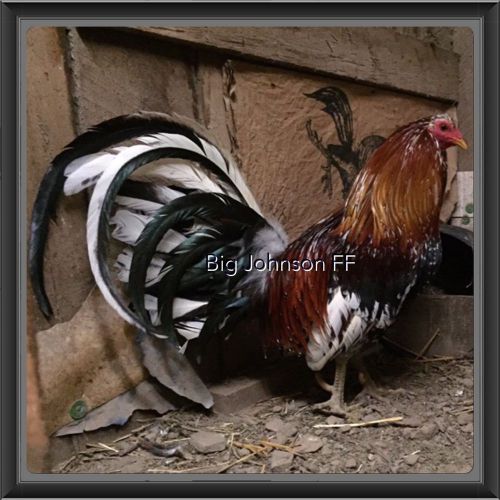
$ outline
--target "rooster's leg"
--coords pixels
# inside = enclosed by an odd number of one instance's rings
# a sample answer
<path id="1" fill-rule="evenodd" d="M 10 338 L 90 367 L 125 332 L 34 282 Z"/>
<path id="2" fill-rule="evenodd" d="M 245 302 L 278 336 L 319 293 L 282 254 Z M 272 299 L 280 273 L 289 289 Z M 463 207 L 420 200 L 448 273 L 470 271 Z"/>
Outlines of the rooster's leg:
<path id="1" fill-rule="evenodd" d="M 359 378 L 360 382 L 364 387 L 357 397 L 361 394 L 367 394 L 372 397 L 372 398 L 382 402 L 389 402 L 388 395 L 406 394 L 409 392 L 402 388 L 392 389 L 394 388 L 381 387 L 373 380 L 362 358 L 356 358 L 354 361 L 355 365 L 359 371 Z"/>
<path id="2" fill-rule="evenodd" d="M 316 379 L 319 385 L 326 391 L 331 393 L 330 399 L 322 403 L 315 405 L 314 408 L 318 410 L 343 417 L 346 416 L 346 413 L 344 401 L 344 390 L 348 358 L 346 357 L 338 357 L 335 361 L 335 374 L 334 383 L 331 385 L 326 383 L 318 372 L 315 373 Z"/>

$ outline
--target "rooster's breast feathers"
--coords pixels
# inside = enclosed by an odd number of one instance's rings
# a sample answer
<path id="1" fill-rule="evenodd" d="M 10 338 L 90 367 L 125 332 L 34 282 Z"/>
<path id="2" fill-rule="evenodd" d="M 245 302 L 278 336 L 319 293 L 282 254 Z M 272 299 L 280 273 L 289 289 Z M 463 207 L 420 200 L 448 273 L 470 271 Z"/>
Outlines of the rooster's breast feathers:
<path id="1" fill-rule="evenodd" d="M 288 247 L 284 254 L 286 258 L 321 260 L 327 264 L 326 272 L 318 271 L 291 273 L 274 273 L 269 280 L 268 294 L 270 339 L 284 348 L 305 353 L 309 366 L 314 370 L 320 370 L 327 361 L 346 351 L 350 351 L 371 337 L 370 332 L 387 327 L 394 321 L 406 297 L 419 279 L 436 268 L 440 260 L 439 214 L 446 177 L 446 162 L 444 156 L 427 130 L 428 121 L 420 120 L 397 131 L 376 150 L 356 179 L 344 209 L 311 228 Z M 348 269 L 341 267 L 335 270 L 331 262 L 335 254 L 355 255 L 355 264 Z"/>

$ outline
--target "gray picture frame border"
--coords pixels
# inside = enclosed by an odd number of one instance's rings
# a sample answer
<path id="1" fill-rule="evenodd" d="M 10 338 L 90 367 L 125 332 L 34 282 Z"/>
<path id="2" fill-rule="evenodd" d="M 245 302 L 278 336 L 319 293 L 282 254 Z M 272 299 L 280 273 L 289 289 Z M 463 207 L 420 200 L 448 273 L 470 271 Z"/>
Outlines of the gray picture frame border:
<path id="1" fill-rule="evenodd" d="M 359 3 L 355 4 L 329 3 L 188 3 L 124 2 L 118 7 L 116 3 L 29 3 L 3 2 L 2 7 L 2 81 L 1 93 L 2 135 L 2 167 L 1 206 L 2 228 L 1 273 L 2 288 L 1 385 L 2 408 L 1 421 L 1 496 L 30 496 L 115 496 L 129 497 L 182 496 L 269 496 L 406 497 L 498 497 L 498 331 L 498 196 L 499 192 L 498 177 L 498 4 L 494 2 L 472 3 Z M 482 331 L 482 357 L 475 359 L 484 363 L 482 391 L 481 453 L 478 459 L 481 463 L 479 476 L 463 479 L 466 475 L 445 475 L 437 480 L 426 475 L 347 475 L 343 477 L 322 475 L 240 477 L 203 475 L 184 477 L 141 475 L 118 475 L 114 477 L 66 475 L 42 475 L 29 473 L 24 465 L 25 451 L 20 445 L 23 431 L 21 422 L 24 414 L 21 380 L 24 380 L 21 359 L 24 343 L 22 338 L 25 290 L 19 272 L 25 253 L 25 239 L 20 228 L 26 227 L 25 211 L 22 206 L 22 185 L 20 181 L 24 154 L 21 138 L 22 118 L 19 105 L 22 95 L 21 36 L 23 20 L 36 20 L 54 25 L 67 25 L 67 19 L 90 22 L 112 18 L 122 21 L 165 18 L 220 20 L 246 19 L 257 25 L 259 21 L 275 18 L 294 24 L 294 20 L 344 18 L 411 19 L 453 21 L 460 19 L 479 19 L 482 27 L 482 74 L 479 105 L 485 110 L 479 124 L 484 140 L 474 140 L 479 160 L 475 164 L 489 166 L 475 171 L 475 199 L 483 203 L 475 204 L 476 275 L 485 278 L 477 284 L 476 324 Z"/>

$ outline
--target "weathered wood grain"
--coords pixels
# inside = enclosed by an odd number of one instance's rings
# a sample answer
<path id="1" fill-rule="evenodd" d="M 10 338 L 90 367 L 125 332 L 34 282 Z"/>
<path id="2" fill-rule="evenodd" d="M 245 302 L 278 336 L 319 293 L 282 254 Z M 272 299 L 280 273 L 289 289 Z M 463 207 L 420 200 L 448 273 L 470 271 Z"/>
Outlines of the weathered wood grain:
<path id="1" fill-rule="evenodd" d="M 89 292 L 84 272 L 73 274 L 61 288 L 61 294 L 66 291 L 68 299 L 59 301 L 73 312 L 64 318 L 67 322 L 37 333 L 38 372 L 42 395 L 42 406 L 47 429 L 51 432 L 69 421 L 68 411 L 74 401 L 84 398 L 90 410 L 109 400 L 140 382 L 145 375 L 132 333 L 127 329 L 123 320 L 116 315 L 98 292 L 94 291 L 81 308 L 82 303 Z M 167 50 L 158 47 L 158 42 L 139 36 L 131 37 L 112 30 L 80 30 L 70 29 L 67 41 L 71 96 L 77 132 L 81 132 L 89 126 L 120 114 L 133 112 L 143 109 L 178 113 L 191 118 L 195 116 L 195 101 L 193 94 L 192 70 L 189 57 L 181 59 L 177 50 Z M 49 61 L 39 59 L 37 64 L 33 61 L 33 68 L 30 99 L 37 97 L 38 101 L 29 105 L 30 113 L 35 113 L 41 105 L 43 109 L 32 119 L 39 126 L 32 131 L 32 145 L 45 141 L 46 136 L 42 120 L 48 120 L 54 132 L 67 137 L 57 148 L 55 152 L 75 135 L 70 118 L 70 102 L 63 61 L 59 61 L 55 73 L 62 81 L 52 90 L 59 93 L 47 103 L 37 89 L 48 78 L 53 79 L 53 68 Z M 85 204 L 82 203 L 77 212 L 79 219 L 70 227 L 75 234 L 66 234 L 66 240 L 58 244 L 59 260 L 62 253 L 74 261 L 73 266 L 87 266 L 85 231 Z M 62 260 L 62 266 L 48 268 L 49 281 L 72 267 Z M 72 286 L 78 289 L 87 289 L 87 293 L 76 304 L 71 295 Z M 48 107 L 50 103 L 56 111 L 61 106 L 67 115 L 56 114 Z M 33 46 L 29 55 L 34 58 L 39 52 Z M 76 251 L 81 248 L 81 255 Z"/>
<path id="2" fill-rule="evenodd" d="M 198 55 L 197 63 L 194 69 L 193 77 L 194 81 L 194 89 L 196 97 L 196 114 L 195 119 L 209 131 L 219 146 L 229 151 L 231 147 L 229 126 L 226 116 L 225 104 L 224 101 L 223 60 L 211 57 L 208 54 Z"/>
<path id="3" fill-rule="evenodd" d="M 276 27 L 270 28 L 180 27 L 133 28 L 160 38 L 191 44 L 225 52 L 231 55 L 310 71 L 404 91 L 447 101 L 458 100 L 458 81 L 459 59 L 458 55 L 434 44 L 401 34 L 390 28 L 370 28 L 342 27 L 322 28 Z"/>
<path id="4" fill-rule="evenodd" d="M 74 136 L 67 76 L 65 70 L 64 48 L 62 42 L 62 32 L 55 28 L 31 28 L 27 34 L 27 62 L 26 66 L 27 100 L 27 163 L 26 174 L 27 231 L 30 226 L 32 208 L 40 182 L 51 160 Z M 83 196 L 75 196 L 60 203 L 57 224 L 51 224 L 45 259 L 45 272 L 47 292 L 52 302 L 55 322 L 68 320 L 74 315 L 85 298 L 91 285 L 91 278 L 85 242 L 85 201 Z M 47 427 L 47 416 L 40 390 L 38 349 L 36 343 L 36 332 L 49 326 L 39 310 L 30 287 L 28 287 L 27 302 L 27 355 L 27 428 L 28 446 L 27 451 L 28 467 L 31 472 L 40 472 L 47 469 L 48 448 Z"/>
<path id="5" fill-rule="evenodd" d="M 474 129 L 475 131 L 474 121 L 474 35 L 471 29 L 464 27 L 462 28 L 456 27 L 453 33 L 453 44 L 454 48 L 460 55 L 459 80 L 459 96 L 457 110 L 459 120 L 460 128 L 466 139 L 469 147 L 466 151 L 460 150 L 458 154 L 458 169 L 461 171 L 472 171 L 474 168 Z"/>
<path id="6" fill-rule="evenodd" d="M 71 59 L 70 64 L 73 92 L 73 100 L 76 111 L 78 132 L 101 121 L 118 115 L 142 110 L 177 113 L 190 118 L 195 117 L 195 99 L 193 88 L 191 54 L 174 47 L 165 45 L 136 33 L 134 36 L 110 29 L 79 28 L 70 30 L 69 35 Z"/>
<path id="7" fill-rule="evenodd" d="M 31 28 L 27 36 L 27 172 L 26 176 L 28 216 L 31 220 L 31 212 L 41 179 L 45 173 L 51 160 L 74 136 L 71 103 L 65 66 L 64 48 L 61 42 L 61 32 L 54 28 Z M 66 321 L 74 315 L 87 295 L 92 282 L 87 256 L 85 231 L 86 203 L 83 194 L 62 199 L 59 207 L 57 224 L 51 224 L 45 259 L 45 272 L 47 292 L 53 306 L 55 321 Z M 35 331 L 47 328 L 48 324 L 39 311 L 30 292 L 28 296 L 28 314 L 34 319 L 30 323 Z"/>
<path id="8" fill-rule="evenodd" d="M 395 324 L 386 332 L 389 338 L 405 348 L 417 353 L 421 352 L 438 329 L 439 333 L 426 352 L 426 357 L 454 356 L 459 357 L 465 355 L 470 356 L 474 347 L 474 301 L 472 296 L 452 295 L 432 295 L 418 294 L 405 303 Z"/>
<path id="9" fill-rule="evenodd" d="M 338 80 L 272 67 L 235 61 L 226 67 L 226 71 L 231 74 L 231 83 L 227 98 L 234 121 L 234 131 L 243 172 L 265 215 L 280 221 L 292 239 L 322 218 L 331 214 L 336 207 L 343 203 L 342 184 L 338 171 L 332 170 L 332 196 L 323 190 L 322 178 L 327 161 L 308 136 L 307 123 L 311 119 L 312 128 L 317 131 L 324 146 L 339 143 L 332 117 L 323 111 L 324 105 L 306 95 L 332 85 L 341 88 L 348 96 L 353 116 L 354 150 L 363 138 L 374 134 L 386 137 L 398 127 L 422 117 L 447 110 L 447 106 L 441 102 Z M 450 171 L 450 181 L 454 174 L 456 168 Z M 448 219 L 452 207 L 447 212 Z"/>

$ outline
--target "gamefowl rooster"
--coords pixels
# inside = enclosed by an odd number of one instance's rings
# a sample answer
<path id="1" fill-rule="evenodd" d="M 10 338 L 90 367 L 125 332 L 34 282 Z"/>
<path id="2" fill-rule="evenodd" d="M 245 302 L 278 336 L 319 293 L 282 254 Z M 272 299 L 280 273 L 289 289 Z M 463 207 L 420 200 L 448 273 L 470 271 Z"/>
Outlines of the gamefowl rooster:
<path id="1" fill-rule="evenodd" d="M 317 373 L 321 386 L 332 394 L 324 406 L 338 415 L 345 414 L 343 393 L 347 362 L 360 346 L 376 336 L 375 331 L 391 325 L 411 288 L 438 266 L 441 252 L 439 218 L 446 178 L 446 149 L 451 146 L 467 147 L 462 135 L 447 114 L 421 119 L 398 129 L 375 151 L 358 174 L 344 207 L 307 230 L 303 235 L 289 244 L 282 228 L 265 218 L 232 159 L 221 151 L 200 127 L 181 119 L 157 113 L 140 113 L 107 120 L 73 140 L 52 162 L 42 182 L 33 211 L 29 259 L 30 274 L 36 298 L 45 316 L 51 317 L 51 307 L 44 288 L 43 259 L 50 218 L 55 216 L 58 198 L 63 190 L 66 196 L 92 188 L 87 221 L 88 255 L 95 280 L 107 302 L 128 322 L 142 331 L 167 339 L 183 352 L 189 339 L 230 332 L 241 319 L 251 314 L 262 318 L 266 343 L 304 355 L 309 367 Z M 251 259 L 270 257 L 285 261 L 324 261 L 326 269 L 306 270 L 245 271 Z M 230 259 L 239 264 L 235 272 L 207 269 L 208 257 Z M 123 246 L 115 262 L 117 278 L 127 285 L 119 287 L 108 264 L 111 237 Z M 325 383 L 319 373 L 329 360 L 336 360 L 334 385 Z M 354 266 L 334 269 L 333 255 L 354 255 Z"/>

